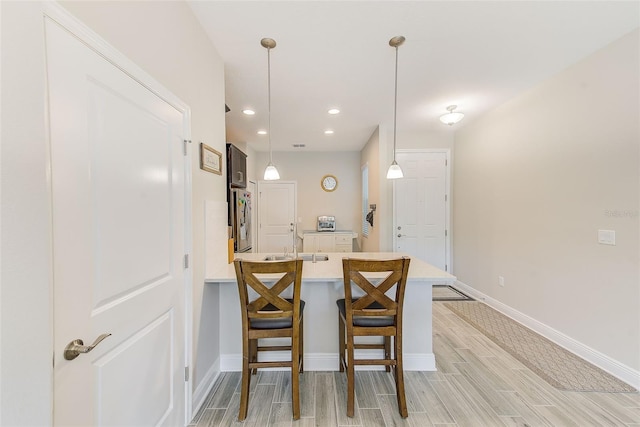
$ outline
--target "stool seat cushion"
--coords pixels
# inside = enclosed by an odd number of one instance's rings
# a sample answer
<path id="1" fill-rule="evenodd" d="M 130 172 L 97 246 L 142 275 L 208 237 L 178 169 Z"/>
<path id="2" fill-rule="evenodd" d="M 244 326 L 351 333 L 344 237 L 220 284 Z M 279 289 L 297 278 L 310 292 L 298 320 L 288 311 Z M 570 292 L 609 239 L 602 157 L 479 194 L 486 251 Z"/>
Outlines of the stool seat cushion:
<path id="1" fill-rule="evenodd" d="M 258 319 L 254 318 L 250 319 L 250 327 L 253 329 L 281 329 L 288 328 L 292 327 L 292 317 L 283 317 L 281 318 Z M 276 311 L 280 309 L 271 304 L 269 304 L 260 310 L 263 311 Z M 300 317 L 302 318 L 303 313 L 305 305 L 305 301 L 300 299 Z M 291 299 L 285 299 L 290 302 L 294 301 Z"/>
<path id="2" fill-rule="evenodd" d="M 392 316 L 353 316 L 353 322 L 354 326 L 367 327 L 375 327 L 394 326 L 394 320 Z M 336 303 L 342 316 L 346 319 L 346 314 L 345 299 L 338 299 Z M 373 309 L 385 309 L 382 305 L 375 301 L 366 308 Z M 358 300 L 356 299 L 352 299 L 352 303 Z"/>

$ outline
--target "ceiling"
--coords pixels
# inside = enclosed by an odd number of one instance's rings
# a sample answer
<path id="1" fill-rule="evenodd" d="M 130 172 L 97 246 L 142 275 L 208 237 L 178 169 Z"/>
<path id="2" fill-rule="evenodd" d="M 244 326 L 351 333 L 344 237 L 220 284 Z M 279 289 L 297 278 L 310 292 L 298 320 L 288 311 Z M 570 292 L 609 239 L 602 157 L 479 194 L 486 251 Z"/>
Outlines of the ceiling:
<path id="1" fill-rule="evenodd" d="M 189 1 L 190 6 L 225 63 L 226 104 L 232 109 L 226 115 L 227 141 L 244 142 L 257 151 L 268 151 L 268 136 L 255 133 L 268 127 L 267 78 L 267 50 L 259 44 L 263 37 L 275 38 L 277 45 L 271 52 L 271 131 L 273 151 L 359 151 L 378 125 L 393 126 L 395 49 L 387 44 L 392 36 L 403 35 L 407 40 L 398 50 L 398 96 L 397 117 L 398 145 L 403 132 L 453 132 L 489 110 L 562 70 L 634 29 L 640 25 L 640 3 L 636 1 L 536 1 L 530 2 L 440 1 Z M 466 115 L 463 121 L 451 127 L 441 123 L 438 118 L 452 103 Z M 244 108 L 254 109 L 257 113 L 251 117 L 241 113 Z M 333 106 L 342 112 L 334 117 L 326 113 Z M 326 129 L 334 130 L 334 135 L 324 135 Z M 293 144 L 305 144 L 305 148 L 293 148 Z"/>

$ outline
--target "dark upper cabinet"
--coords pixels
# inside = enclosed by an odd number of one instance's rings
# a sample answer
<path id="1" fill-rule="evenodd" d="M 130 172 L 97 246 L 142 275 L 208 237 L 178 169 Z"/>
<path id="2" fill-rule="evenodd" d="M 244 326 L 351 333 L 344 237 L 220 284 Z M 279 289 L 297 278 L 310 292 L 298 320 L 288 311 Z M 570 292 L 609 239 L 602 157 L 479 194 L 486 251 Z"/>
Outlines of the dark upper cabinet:
<path id="1" fill-rule="evenodd" d="M 247 188 L 246 163 L 246 154 L 230 143 L 226 145 L 227 151 L 227 174 L 228 186 L 234 188 Z"/>

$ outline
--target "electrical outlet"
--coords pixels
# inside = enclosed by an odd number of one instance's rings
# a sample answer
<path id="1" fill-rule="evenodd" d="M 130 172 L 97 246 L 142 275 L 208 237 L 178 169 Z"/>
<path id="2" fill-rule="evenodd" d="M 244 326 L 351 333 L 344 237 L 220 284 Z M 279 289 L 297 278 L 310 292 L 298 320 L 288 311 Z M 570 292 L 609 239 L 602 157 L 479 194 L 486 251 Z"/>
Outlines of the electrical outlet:
<path id="1" fill-rule="evenodd" d="M 598 230 L 598 242 L 599 244 L 610 245 L 616 245 L 616 241 L 615 230 Z"/>
<path id="2" fill-rule="evenodd" d="M 503 276 L 499 276 L 498 278 L 498 282 L 499 286 L 504 287 L 504 278 Z"/>

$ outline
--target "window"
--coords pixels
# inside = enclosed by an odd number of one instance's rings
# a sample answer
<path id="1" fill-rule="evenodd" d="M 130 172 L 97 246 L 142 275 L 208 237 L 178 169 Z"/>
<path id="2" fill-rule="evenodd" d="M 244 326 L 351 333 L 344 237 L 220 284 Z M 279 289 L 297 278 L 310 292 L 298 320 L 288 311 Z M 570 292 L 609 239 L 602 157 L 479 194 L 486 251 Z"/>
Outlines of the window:
<path id="1" fill-rule="evenodd" d="M 362 168 L 362 223 L 362 235 L 366 238 L 369 234 L 369 223 L 365 220 L 368 213 L 369 202 L 368 197 L 368 166 L 366 163 Z"/>

